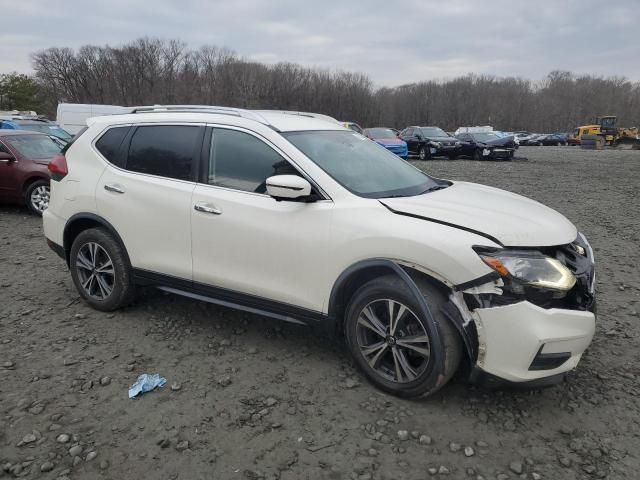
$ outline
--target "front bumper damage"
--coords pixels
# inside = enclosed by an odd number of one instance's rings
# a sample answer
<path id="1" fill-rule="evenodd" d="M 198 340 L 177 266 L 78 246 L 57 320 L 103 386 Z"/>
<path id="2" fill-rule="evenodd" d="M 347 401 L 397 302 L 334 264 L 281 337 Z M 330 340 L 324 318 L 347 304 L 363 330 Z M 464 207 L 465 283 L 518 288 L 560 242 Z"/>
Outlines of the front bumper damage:
<path id="1" fill-rule="evenodd" d="M 564 374 L 576 367 L 582 355 L 591 342 L 595 331 L 596 309 L 593 251 L 582 234 L 571 244 L 546 249 L 546 254 L 557 258 L 576 275 L 576 286 L 562 298 L 555 298 L 542 292 L 530 291 L 526 295 L 516 296 L 505 291 L 502 280 L 495 277 L 478 285 L 466 286 L 450 295 L 449 312 L 455 308 L 459 326 L 466 337 L 465 341 L 472 363 L 471 380 L 477 383 L 490 384 L 510 383 L 530 387 L 538 387 L 560 382 L 564 378 Z"/>
<path id="2" fill-rule="evenodd" d="M 583 353 L 591 342 L 595 331 L 595 316 L 592 312 L 560 309 L 545 309 L 526 301 L 514 304 L 490 308 L 476 309 L 473 314 L 478 334 L 478 356 L 475 365 L 484 372 L 511 382 L 525 382 L 564 373 L 576 367 Z"/>

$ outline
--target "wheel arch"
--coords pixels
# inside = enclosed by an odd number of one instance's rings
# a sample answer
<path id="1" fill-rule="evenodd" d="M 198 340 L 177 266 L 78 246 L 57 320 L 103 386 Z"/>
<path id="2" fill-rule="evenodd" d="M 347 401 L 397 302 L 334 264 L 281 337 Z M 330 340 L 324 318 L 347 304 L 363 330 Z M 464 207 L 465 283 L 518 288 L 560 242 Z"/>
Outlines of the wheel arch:
<path id="1" fill-rule="evenodd" d="M 130 261 L 126 247 L 122 239 L 115 228 L 105 219 L 98 214 L 88 213 L 78 213 L 69 218 L 65 225 L 63 233 L 63 246 L 65 254 L 65 259 L 68 266 L 70 254 L 72 244 L 76 237 L 83 231 L 92 228 L 103 228 L 107 230 L 123 248 L 127 262 L 130 264 Z"/>
<path id="2" fill-rule="evenodd" d="M 344 314 L 351 298 L 358 288 L 368 281 L 385 274 L 392 274 L 400 278 L 412 292 L 422 307 L 422 313 L 428 319 L 433 321 L 433 316 L 424 298 L 421 288 L 422 282 L 426 282 L 435 287 L 449 300 L 443 310 L 443 314 L 454 326 L 463 343 L 466 360 L 473 365 L 477 356 L 478 337 L 474 322 L 466 323 L 456 305 L 450 301 L 452 295 L 456 290 L 455 286 L 446 284 L 444 280 L 411 266 L 402 264 L 391 259 L 377 258 L 357 262 L 346 269 L 337 279 L 332 288 L 328 308 L 328 316 L 334 320 L 335 334 L 342 335 L 344 323 Z M 440 338 L 434 340 L 440 342 Z"/>
<path id="3" fill-rule="evenodd" d="M 45 175 L 41 175 L 35 174 L 26 178 L 22 184 L 22 193 L 25 194 L 30 186 L 35 182 L 40 180 L 44 180 L 48 182 L 50 181 L 50 178 Z"/>

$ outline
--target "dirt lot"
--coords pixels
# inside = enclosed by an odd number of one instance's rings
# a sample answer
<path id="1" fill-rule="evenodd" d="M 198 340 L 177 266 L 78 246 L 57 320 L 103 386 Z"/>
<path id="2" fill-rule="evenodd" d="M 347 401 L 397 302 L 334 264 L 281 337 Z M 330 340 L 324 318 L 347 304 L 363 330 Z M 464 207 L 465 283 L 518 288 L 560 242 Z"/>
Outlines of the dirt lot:
<path id="1" fill-rule="evenodd" d="M 516 479 L 638 478 L 640 467 L 640 375 L 639 358 L 640 262 L 640 151 L 584 151 L 570 147 L 522 147 L 518 154 L 529 159 L 509 163 L 461 161 L 423 162 L 420 167 L 437 176 L 486 183 L 530 196 L 566 214 L 592 240 L 598 264 L 599 317 L 595 341 L 578 367 L 562 385 L 541 391 L 484 391 L 457 380 L 431 399 L 416 401 L 400 400 L 375 390 L 358 374 L 341 345 L 313 331 L 150 290 L 143 292 L 133 306 L 111 315 L 91 310 L 80 301 L 63 262 L 45 247 L 40 221 L 22 209 L 0 206 L 0 478 L 145 479 L 423 479 L 427 478 Z M 132 401 L 127 396 L 127 389 L 141 372 L 159 372 L 169 380 L 166 386 Z"/>

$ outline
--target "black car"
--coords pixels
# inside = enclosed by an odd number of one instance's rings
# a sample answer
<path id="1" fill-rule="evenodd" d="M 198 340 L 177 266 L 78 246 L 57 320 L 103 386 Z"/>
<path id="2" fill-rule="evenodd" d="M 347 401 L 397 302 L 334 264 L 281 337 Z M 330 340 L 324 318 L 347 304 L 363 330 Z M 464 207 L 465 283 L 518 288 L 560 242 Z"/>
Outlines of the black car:
<path id="1" fill-rule="evenodd" d="M 558 146 L 567 145 L 567 139 L 561 135 L 555 134 L 546 134 L 544 135 L 540 135 L 530 140 L 526 145 L 535 145 L 542 146 L 540 145 L 549 146 Z"/>
<path id="2" fill-rule="evenodd" d="M 437 156 L 445 156 L 450 159 L 454 159 L 460 154 L 461 142 L 456 138 L 451 136 L 438 127 L 424 127 L 412 126 L 404 129 L 400 134 L 400 138 L 407 143 L 409 155 L 417 155 L 420 160 L 428 160 Z"/>
<path id="3" fill-rule="evenodd" d="M 459 134 L 457 138 L 462 142 L 460 155 L 470 156 L 475 160 L 492 159 L 511 160 L 514 155 L 516 145 L 513 136 L 502 137 L 490 132 L 484 133 L 465 133 Z"/>

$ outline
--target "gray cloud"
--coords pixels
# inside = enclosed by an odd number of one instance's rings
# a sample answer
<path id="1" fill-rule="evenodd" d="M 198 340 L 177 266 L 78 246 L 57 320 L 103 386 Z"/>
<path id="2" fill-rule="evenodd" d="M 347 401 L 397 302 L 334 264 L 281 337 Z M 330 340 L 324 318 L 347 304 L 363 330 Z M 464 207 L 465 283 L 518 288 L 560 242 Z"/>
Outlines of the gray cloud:
<path id="1" fill-rule="evenodd" d="M 0 34 L 0 72 L 31 72 L 30 53 L 53 46 L 76 48 L 85 44 L 121 44 L 142 36 L 182 39 L 191 47 L 209 44 L 227 47 L 248 58 L 270 63 L 289 61 L 311 66 L 358 71 L 368 74 L 377 85 L 393 85 L 434 78 L 446 78 L 471 73 L 509 75 L 538 79 L 556 68 L 575 72 L 625 76 L 640 80 L 639 46 L 635 29 L 640 23 L 640 11 L 635 0 L 619 0 L 603 8 L 602 0 L 541 0 L 537 2 L 454 0 L 423 0 L 347 2 L 343 0 L 325 0 L 321 2 L 238 0 L 230 1 L 176 0 L 110 0 L 99 5 L 77 0 L 57 1 L 21 0 L 2 5 L 3 28 Z"/>

